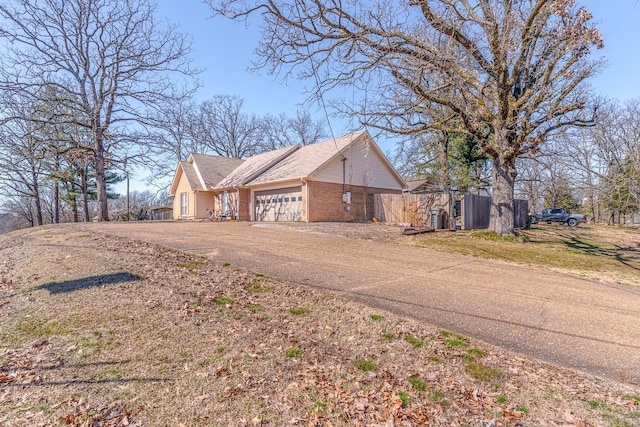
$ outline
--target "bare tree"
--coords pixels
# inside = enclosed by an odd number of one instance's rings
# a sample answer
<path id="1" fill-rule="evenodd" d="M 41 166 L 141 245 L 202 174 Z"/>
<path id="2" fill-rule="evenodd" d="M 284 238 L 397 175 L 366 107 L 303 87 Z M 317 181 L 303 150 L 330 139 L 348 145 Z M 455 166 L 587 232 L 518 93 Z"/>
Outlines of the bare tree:
<path id="1" fill-rule="evenodd" d="M 154 17 L 155 7 L 149 0 L 9 0 L 0 4 L 0 17 L 5 23 L 0 29 L 0 36 L 11 45 L 2 61 L 0 83 L 5 89 L 19 92 L 38 100 L 43 86 L 50 86 L 63 95 L 58 99 L 71 114 L 65 119 L 73 124 L 87 128 L 91 132 L 100 220 L 108 220 L 107 187 L 105 176 L 111 154 L 108 142 L 116 127 L 144 119 L 146 107 L 164 100 L 175 87 L 175 73 L 185 76 L 191 74 L 187 56 L 190 50 L 190 40 L 172 26 L 158 23 Z"/>
<path id="2" fill-rule="evenodd" d="M 191 126 L 192 138 L 205 146 L 207 150 L 221 156 L 236 158 L 244 158 L 264 151 L 262 129 L 262 124 L 259 118 L 254 115 L 249 115 L 243 111 L 243 100 L 235 96 L 223 95 L 218 95 L 209 100 L 202 102 L 199 106 Z"/>
<path id="3" fill-rule="evenodd" d="M 324 124 L 321 120 L 314 120 L 308 111 L 298 110 L 297 109 L 295 117 L 288 119 L 287 122 L 289 133 L 292 135 L 295 142 L 304 146 L 315 143 L 327 136 L 327 133 Z"/>
<path id="4" fill-rule="evenodd" d="M 147 134 L 148 142 L 147 146 L 151 149 L 152 156 L 144 156 L 144 164 L 151 172 L 150 178 L 155 182 L 161 181 L 175 172 L 175 167 L 178 162 L 187 158 L 190 153 L 204 153 L 208 151 L 206 143 L 198 138 L 197 124 L 198 116 L 198 109 L 190 97 L 179 97 L 159 105 L 153 116 Z"/>
<path id="5" fill-rule="evenodd" d="M 614 222 L 618 213 L 630 213 L 640 206 L 640 174 L 633 172 L 640 170 L 640 127 L 639 112 L 640 98 L 623 104 L 612 100 L 598 100 L 597 117 L 593 126 L 562 133 L 553 142 L 544 147 L 543 152 L 549 161 L 559 165 L 570 178 L 572 185 L 584 191 L 587 207 L 595 222 L 603 221 L 603 212 L 609 212 L 609 222 Z"/>
<path id="6" fill-rule="evenodd" d="M 296 110 L 296 116 L 292 118 L 283 113 L 276 115 L 268 115 L 263 118 L 263 135 L 265 148 L 272 150 L 287 146 L 298 144 L 303 145 L 307 145 L 315 143 L 327 136 L 327 133 L 324 124 L 321 120 L 315 120 L 308 111 Z"/>
<path id="7" fill-rule="evenodd" d="M 368 88 L 367 99 L 383 108 L 355 110 L 366 124 L 385 126 L 376 119 L 391 113 L 405 121 L 401 130 L 389 125 L 388 130 L 406 132 L 407 125 L 424 123 L 431 128 L 467 133 L 479 139 L 482 148 L 492 159 L 493 200 L 490 229 L 500 234 L 513 233 L 514 205 L 514 181 L 517 175 L 516 160 L 521 155 L 535 153 L 550 133 L 565 126 L 588 123 L 591 119 L 585 110 L 584 81 L 596 72 L 599 63 L 590 61 L 590 48 L 602 46 L 601 36 L 591 23 L 591 15 L 583 8 L 575 8 L 573 0 L 485 0 L 474 2 L 454 0 L 342 1 L 338 0 L 250 1 L 207 0 L 214 14 L 241 20 L 259 14 L 262 18 L 262 40 L 257 49 L 256 68 L 264 68 L 273 73 L 292 73 L 315 82 L 313 94 L 325 94 L 330 90 L 364 83 Z M 442 108 L 449 113 L 442 119 L 433 120 L 428 110 Z M 492 130 L 488 136 L 485 131 L 488 124 Z"/>
<path id="8" fill-rule="evenodd" d="M 4 183 L 0 188 L 0 194 L 9 197 L 19 196 L 23 199 L 29 198 L 33 206 L 28 222 L 32 225 L 44 225 L 41 187 L 48 173 L 47 162 L 49 155 L 49 150 L 36 121 L 38 115 L 33 106 L 19 97 L 4 97 L 4 113 L 13 116 L 10 120 L 3 120 L 0 127 L 0 180 Z"/>

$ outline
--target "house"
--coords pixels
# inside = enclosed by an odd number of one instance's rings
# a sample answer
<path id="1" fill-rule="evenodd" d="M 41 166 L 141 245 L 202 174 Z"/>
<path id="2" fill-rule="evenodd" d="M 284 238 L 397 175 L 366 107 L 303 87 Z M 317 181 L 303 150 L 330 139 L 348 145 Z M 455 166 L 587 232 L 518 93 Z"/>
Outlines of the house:
<path id="1" fill-rule="evenodd" d="M 407 187 L 404 191 L 407 193 L 417 193 L 425 191 L 433 191 L 436 187 L 433 182 L 425 179 L 417 178 L 405 178 L 405 182 L 407 183 Z"/>
<path id="2" fill-rule="evenodd" d="M 170 196 L 174 198 L 174 219 L 202 219 L 207 217 L 207 210 L 211 210 L 218 219 L 222 217 L 253 221 L 364 221 L 373 215 L 373 195 L 383 193 L 400 193 L 407 185 L 366 131 L 359 131 L 341 137 L 305 146 L 295 145 L 264 153 L 244 159 L 235 159 L 197 154 L 190 155 L 188 160 L 179 163 L 170 189 Z"/>

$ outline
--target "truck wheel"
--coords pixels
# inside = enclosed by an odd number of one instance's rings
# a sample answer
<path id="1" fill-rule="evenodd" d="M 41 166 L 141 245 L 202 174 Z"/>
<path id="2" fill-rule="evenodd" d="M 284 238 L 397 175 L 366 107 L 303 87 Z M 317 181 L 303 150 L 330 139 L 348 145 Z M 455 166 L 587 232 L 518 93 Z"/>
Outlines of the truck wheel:
<path id="1" fill-rule="evenodd" d="M 547 224 L 552 224 L 552 221 L 546 221 Z"/>
<path id="2" fill-rule="evenodd" d="M 568 226 L 573 227 L 577 226 L 578 225 L 578 221 L 576 219 L 572 218 L 569 218 L 567 222 Z"/>
<path id="3" fill-rule="evenodd" d="M 535 216 L 531 216 L 530 219 L 530 224 L 535 224 L 539 221 L 538 220 Z"/>

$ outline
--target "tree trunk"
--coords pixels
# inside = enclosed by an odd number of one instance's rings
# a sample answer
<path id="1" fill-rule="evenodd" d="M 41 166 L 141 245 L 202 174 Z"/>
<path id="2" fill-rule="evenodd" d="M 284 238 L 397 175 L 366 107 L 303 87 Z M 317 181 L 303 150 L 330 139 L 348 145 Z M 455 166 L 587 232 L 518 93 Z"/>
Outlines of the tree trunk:
<path id="1" fill-rule="evenodd" d="M 78 211 L 77 200 L 75 196 L 71 201 L 70 200 L 73 216 L 73 221 L 74 223 L 78 223 L 79 222 L 79 218 Z"/>
<path id="2" fill-rule="evenodd" d="M 89 210 L 88 195 L 87 170 L 88 169 L 84 168 L 81 174 L 81 189 L 83 202 L 84 216 L 84 222 L 90 222 L 90 215 Z"/>
<path id="3" fill-rule="evenodd" d="M 442 140 L 440 144 L 440 148 L 438 151 L 439 163 L 439 167 L 441 176 L 440 180 L 441 188 L 444 190 L 449 190 L 451 186 L 450 170 L 448 149 L 449 147 L 449 136 L 448 132 L 442 132 Z"/>
<path id="4" fill-rule="evenodd" d="M 105 171 L 104 145 L 103 144 L 104 137 L 103 137 L 101 129 L 97 129 L 95 137 L 95 171 L 97 191 L 98 211 L 98 221 L 109 221 L 108 206 L 107 189 Z"/>
<path id="5" fill-rule="evenodd" d="M 54 216 L 53 221 L 56 225 L 60 223 L 60 196 L 59 192 L 60 192 L 58 179 L 55 180 L 54 189 Z"/>
<path id="6" fill-rule="evenodd" d="M 514 234 L 514 183 L 517 173 L 514 161 L 494 158 L 492 167 L 493 187 L 490 215 L 489 230 L 495 232 L 500 235 L 510 235 Z"/>
<path id="7" fill-rule="evenodd" d="M 32 169 L 32 182 L 33 194 L 36 212 L 37 225 L 43 225 L 43 217 L 42 210 L 41 201 L 39 193 L 39 189 L 38 176 L 36 171 Z"/>

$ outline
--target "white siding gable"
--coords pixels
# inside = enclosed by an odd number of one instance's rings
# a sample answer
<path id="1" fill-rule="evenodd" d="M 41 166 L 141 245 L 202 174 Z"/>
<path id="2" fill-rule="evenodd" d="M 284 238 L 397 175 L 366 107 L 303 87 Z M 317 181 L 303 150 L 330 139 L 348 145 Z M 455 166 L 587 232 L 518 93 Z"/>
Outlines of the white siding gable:
<path id="1" fill-rule="evenodd" d="M 367 144 L 368 138 L 361 138 L 342 150 L 342 155 L 347 158 L 345 165 L 345 184 L 350 185 L 397 190 L 402 190 L 402 185 L 379 156 L 376 150 L 371 147 Z M 314 180 L 342 184 L 343 182 L 343 164 L 341 156 L 337 155 L 330 161 L 311 174 L 310 178 Z"/>

